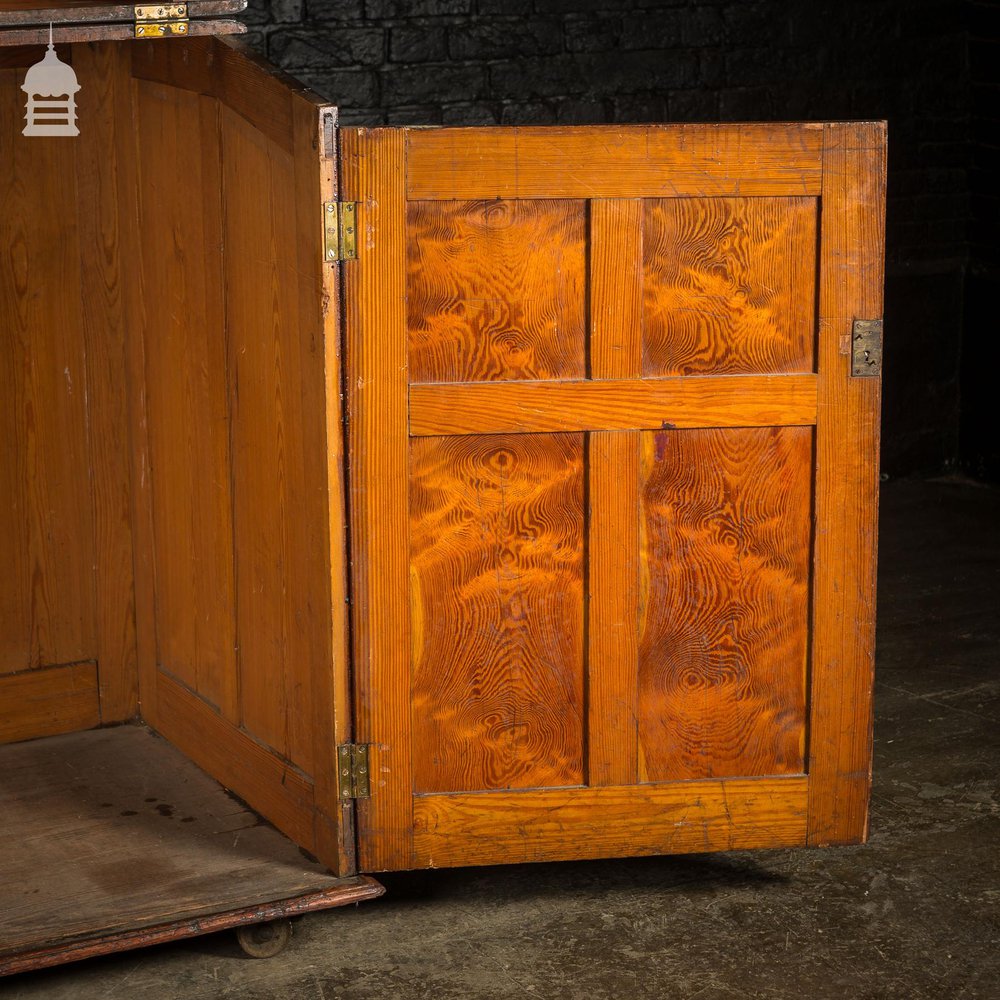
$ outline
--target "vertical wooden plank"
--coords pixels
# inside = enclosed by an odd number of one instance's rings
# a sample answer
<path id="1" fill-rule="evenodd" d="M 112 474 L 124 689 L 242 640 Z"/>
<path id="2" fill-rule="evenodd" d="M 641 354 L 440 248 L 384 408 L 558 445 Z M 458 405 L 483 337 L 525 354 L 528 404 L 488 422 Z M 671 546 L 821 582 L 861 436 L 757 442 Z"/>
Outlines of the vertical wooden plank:
<path id="1" fill-rule="evenodd" d="M 340 875 L 356 872 L 353 806 L 340 801 L 335 746 L 351 739 L 351 703 L 348 638 L 347 573 L 348 559 L 346 522 L 344 422 L 342 408 L 342 390 L 339 267 L 324 263 L 320 205 L 337 197 L 336 107 L 309 104 L 295 101 L 294 116 L 299 308 L 303 326 L 300 342 L 303 376 L 303 448 L 306 456 L 325 455 L 325 462 L 309 463 L 316 478 L 315 492 L 324 509 L 316 517 L 324 541 L 309 556 L 324 578 L 322 613 L 317 612 L 311 668 L 315 823 L 315 853 Z"/>
<path id="2" fill-rule="evenodd" d="M 880 379 L 850 377 L 850 339 L 853 319 L 881 317 L 884 243 L 885 123 L 827 124 L 824 143 L 820 275 L 820 325 L 819 348 L 813 640 L 809 748 L 809 796 L 808 843 L 816 845 L 858 842 L 866 838 L 871 775 L 872 703 L 875 626 L 875 581 L 878 481 Z"/>
<path id="3" fill-rule="evenodd" d="M 625 785 L 637 781 L 637 690 L 639 595 L 638 579 L 639 523 L 639 433 L 627 432 L 592 432 L 589 437 L 589 520 L 588 575 L 589 597 L 587 722 L 588 726 L 588 758 L 587 781 L 589 785 Z"/>
<path id="4" fill-rule="evenodd" d="M 405 129 L 347 130 L 342 131 L 342 195 L 359 203 L 359 264 L 345 266 L 351 470 L 350 482 L 353 570 L 353 621 L 357 740 L 374 744 L 371 764 L 373 796 L 358 803 L 361 870 L 407 869 L 412 859 L 412 802 L 407 478 L 408 474 L 406 276 Z"/>
<path id="5" fill-rule="evenodd" d="M 590 433 L 588 447 L 589 492 L 588 533 L 588 572 L 589 608 L 587 664 L 587 781 L 591 786 L 632 784 L 637 778 L 638 557 L 639 547 L 639 433 L 632 431 Z M 638 199 L 605 199 L 590 202 L 590 376 L 595 379 L 637 379 L 641 372 L 642 304 L 642 201 Z"/>
<path id="6" fill-rule="evenodd" d="M 641 376 L 642 324 L 642 220 L 643 202 L 639 199 L 597 199 L 590 203 L 591 272 L 590 277 L 590 361 L 591 377 L 597 379 L 632 379 Z"/>
<path id="7" fill-rule="evenodd" d="M 299 314 L 297 207 L 295 203 L 294 157 L 225 106 L 221 107 L 226 263 L 226 318 L 233 472 L 234 534 L 239 677 L 241 721 L 247 731 L 311 774 L 313 761 L 310 679 L 314 614 L 325 621 L 328 596 L 326 573 L 310 575 L 312 555 L 325 549 L 325 511 L 320 494 L 308 491 L 303 438 L 302 386 L 311 373 L 303 371 L 300 338 L 308 333 Z M 322 410 L 310 415 L 322 423 Z"/>
<path id="8" fill-rule="evenodd" d="M 152 495 L 158 666 L 187 684 L 233 722 L 238 716 L 233 564 L 232 494 L 229 476 L 230 455 L 222 260 L 221 186 L 217 103 L 212 99 L 152 83 L 138 82 L 137 129 L 141 208 L 142 303 L 139 318 L 145 341 L 145 368 Z"/>
<path id="9" fill-rule="evenodd" d="M 153 517 L 145 336 L 143 327 L 145 274 L 140 262 L 124 285 L 124 306 L 127 323 L 125 342 L 126 389 L 131 461 L 131 475 L 134 595 L 139 708 L 141 717 L 154 728 L 159 724 L 157 705 L 157 648 L 156 603 L 153 554 L 155 545 Z M 140 154 L 141 134 L 138 124 L 140 112 L 140 94 L 132 77 L 134 48 L 122 45 L 119 52 L 125 81 L 118 95 L 117 118 L 130 124 L 131 139 L 120 144 L 120 180 L 118 193 L 124 260 L 139 261 L 142 246 L 138 164 Z"/>
<path id="10" fill-rule="evenodd" d="M 74 144 L 61 139 L 23 138 L 23 93 L 18 89 L 23 71 L 4 71 L 0 117 L 0 291 L 4 320 L 0 330 L 0 348 L 5 356 L 0 407 L 4 456 L 0 462 L 0 484 L 4 489 L 0 523 L 4 560 L 0 589 L 0 673 L 96 659 L 93 516 L 87 436 L 87 376 L 79 306 L 81 299 L 81 262 Z"/>
<path id="11" fill-rule="evenodd" d="M 87 367 L 88 432 L 95 534 L 98 674 L 102 721 L 106 723 L 125 720 L 136 713 L 138 689 L 133 582 L 129 440 L 125 386 L 125 350 L 126 320 L 122 273 L 122 229 L 134 224 L 134 218 L 120 219 L 119 189 L 131 146 L 131 116 L 125 113 L 130 86 L 125 47 L 94 43 L 76 46 L 74 66 L 87 85 L 81 93 L 81 113 L 88 123 L 81 133 L 76 161 L 81 233 L 82 293 L 81 310 Z"/>

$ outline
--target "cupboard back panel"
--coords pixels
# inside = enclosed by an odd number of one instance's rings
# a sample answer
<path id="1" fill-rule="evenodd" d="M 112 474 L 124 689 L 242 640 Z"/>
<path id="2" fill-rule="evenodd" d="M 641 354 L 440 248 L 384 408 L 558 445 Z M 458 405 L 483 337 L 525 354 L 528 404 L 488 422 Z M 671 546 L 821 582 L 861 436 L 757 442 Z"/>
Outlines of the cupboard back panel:
<path id="1" fill-rule="evenodd" d="M 135 714 L 137 689 L 125 355 L 127 331 L 121 263 L 128 208 L 121 199 L 129 168 L 109 155 L 123 127 L 123 60 L 115 51 L 83 45 L 62 55 L 72 62 L 82 86 L 80 112 L 88 116 L 89 128 L 74 140 L 23 136 L 26 97 L 20 86 L 39 49 L 10 50 L 0 77 L 0 439 L 0 656 L 0 742 L 26 739 L 123 720 Z"/>

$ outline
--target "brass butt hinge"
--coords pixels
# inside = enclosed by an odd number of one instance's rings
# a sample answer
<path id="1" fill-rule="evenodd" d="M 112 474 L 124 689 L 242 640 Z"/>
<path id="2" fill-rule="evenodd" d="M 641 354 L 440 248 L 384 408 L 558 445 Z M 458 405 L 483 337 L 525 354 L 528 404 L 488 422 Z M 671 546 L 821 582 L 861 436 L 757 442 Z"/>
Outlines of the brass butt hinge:
<path id="1" fill-rule="evenodd" d="M 352 202 L 331 202 L 323 203 L 324 245 L 324 260 L 329 263 L 357 259 L 357 204 Z"/>
<path id="2" fill-rule="evenodd" d="M 134 6 L 135 38 L 148 38 L 178 35 L 187 35 L 189 28 L 187 3 L 176 3 L 172 4 L 144 5 Z"/>
<path id="3" fill-rule="evenodd" d="M 882 342 L 883 320 L 856 320 L 852 324 L 852 347 L 851 354 L 852 364 L 851 373 L 853 377 L 875 377 L 881 375 L 882 361 Z"/>
<path id="4" fill-rule="evenodd" d="M 370 798 L 369 744 L 355 744 L 349 743 L 337 746 L 340 796 L 341 800 L 362 799 Z"/>

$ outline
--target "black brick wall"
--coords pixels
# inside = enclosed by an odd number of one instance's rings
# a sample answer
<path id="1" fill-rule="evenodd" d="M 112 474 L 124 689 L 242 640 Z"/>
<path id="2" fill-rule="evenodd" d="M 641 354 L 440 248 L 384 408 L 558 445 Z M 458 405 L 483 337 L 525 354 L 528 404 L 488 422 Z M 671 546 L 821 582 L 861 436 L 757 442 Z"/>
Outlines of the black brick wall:
<path id="1" fill-rule="evenodd" d="M 996 173 L 996 3 L 977 0 L 503 0 L 253 0 L 245 16 L 255 47 L 339 106 L 344 124 L 526 124 L 887 118 L 890 126 L 884 435 L 884 467 L 889 474 L 935 473 L 955 466 L 959 456 L 960 372 L 967 393 L 975 390 L 961 366 L 964 303 L 975 253 L 996 253 L 997 200 L 989 179 Z M 975 64 L 980 98 L 972 118 L 970 59 Z M 963 428 L 976 422 L 966 406 Z"/>

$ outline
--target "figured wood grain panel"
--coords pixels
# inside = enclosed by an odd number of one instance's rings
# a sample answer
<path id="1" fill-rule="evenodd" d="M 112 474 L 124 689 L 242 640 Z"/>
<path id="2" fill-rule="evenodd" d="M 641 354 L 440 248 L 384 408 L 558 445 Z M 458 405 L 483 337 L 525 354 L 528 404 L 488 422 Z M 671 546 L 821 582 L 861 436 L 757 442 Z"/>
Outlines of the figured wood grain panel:
<path id="1" fill-rule="evenodd" d="M 768 428 L 659 432 L 642 434 L 641 605 L 638 717 L 641 773 L 647 781 L 801 773 L 804 769 L 805 693 L 810 539 L 812 432 L 807 428 Z"/>
<path id="2" fill-rule="evenodd" d="M 412 857 L 412 774 L 411 770 L 408 504 L 404 486 L 408 474 L 407 391 L 405 136 L 400 129 L 342 129 L 341 136 L 341 198 L 359 202 L 359 254 L 365 266 L 344 268 L 349 426 L 353 604 L 352 613 L 355 690 L 355 739 L 373 744 L 371 759 L 372 799 L 358 801 L 359 869 L 366 871 L 408 868 Z"/>
<path id="3" fill-rule="evenodd" d="M 410 202 L 407 206 L 407 309 L 410 379 L 414 382 L 456 382 L 531 379 L 581 378 L 585 373 L 586 206 L 584 202 L 544 201 Z"/>
<path id="4" fill-rule="evenodd" d="M 127 48 L 93 44 L 76 50 L 75 68 L 82 85 L 80 111 L 89 121 L 78 140 L 77 185 L 80 213 L 82 279 L 81 316 L 86 351 L 89 447 L 94 516 L 98 658 L 102 721 L 107 724 L 135 716 L 138 703 L 138 681 L 133 574 L 131 471 L 131 445 L 127 407 L 125 342 L 129 327 L 121 263 L 134 259 L 122 231 L 136 228 L 137 216 L 120 197 L 121 186 L 132 181 L 131 81 Z"/>
<path id="5" fill-rule="evenodd" d="M 307 381 L 322 385 L 322 361 L 317 351 L 303 358 L 303 339 L 316 338 L 320 299 L 317 287 L 313 316 L 300 316 L 294 158 L 224 105 L 221 110 L 224 238 L 227 249 L 225 294 L 233 487 L 233 548 L 235 561 L 240 717 L 244 729 L 310 774 L 313 766 L 312 671 L 316 657 L 330 663 L 322 642 L 329 613 L 329 578 L 324 568 L 326 518 L 323 465 L 304 451 L 303 430 L 307 421 L 325 422 L 321 407 L 305 414 L 302 395 Z"/>
<path id="6" fill-rule="evenodd" d="M 21 71 L 0 70 L 0 356 L 0 515 L 0 674 L 97 658 L 94 521 L 87 428 L 87 374 L 81 313 L 81 249 L 76 187 L 76 149 L 73 143 L 23 138 L 24 112 Z"/>
<path id="7" fill-rule="evenodd" d="M 453 791 L 574 785 L 583 782 L 583 438 L 579 434 L 414 439 L 411 448 L 410 488 L 412 693 L 414 790 L 418 792 Z"/>
<path id="8" fill-rule="evenodd" d="M 417 384 L 410 387 L 409 430 L 415 436 L 511 433 L 814 424 L 816 419 L 816 378 L 813 374 L 778 376 L 706 376 L 695 378 L 640 379 L 613 379 L 571 382 Z"/>
<path id="9" fill-rule="evenodd" d="M 589 435 L 588 589 L 587 700 L 587 785 L 626 785 L 638 780 L 637 736 L 639 579 L 638 575 L 639 531 L 639 432 L 596 432 Z"/>
<path id="10" fill-rule="evenodd" d="M 643 211 L 643 374 L 647 376 L 812 372 L 815 318 L 816 200 L 812 198 L 679 198 L 646 200 Z"/>
<path id="11" fill-rule="evenodd" d="M 807 784 L 805 777 L 770 778 L 680 782 L 668 784 L 419 796 L 415 802 L 415 864 L 422 868 L 637 856 L 741 849 L 801 846 L 805 839 Z"/>
<path id="12" fill-rule="evenodd" d="M 212 99 L 141 80 L 136 83 L 138 172 L 140 184 L 142 298 L 140 319 L 144 335 L 157 623 L 157 661 L 235 722 L 238 718 L 230 440 L 222 260 L 222 230 L 218 108 Z"/>
<path id="13" fill-rule="evenodd" d="M 819 407 L 817 430 L 815 586 L 811 685 L 809 843 L 818 844 L 856 843 L 867 838 L 872 749 L 872 696 L 874 663 L 879 441 L 880 378 L 851 378 L 849 346 L 853 319 L 879 319 L 882 314 L 886 132 L 884 122 L 826 126 L 820 270 Z"/>
<path id="14" fill-rule="evenodd" d="M 590 377 L 602 379 L 632 379 L 641 376 L 642 295 L 642 201 L 637 199 L 600 199 L 590 202 Z"/>
<path id="15" fill-rule="evenodd" d="M 822 125 L 812 124 L 698 125 L 407 129 L 407 197 L 411 199 L 644 198 L 718 196 L 816 195 L 821 181 Z"/>
<path id="16" fill-rule="evenodd" d="M 101 723 L 97 665 L 93 662 L 84 662 L 0 675 L 0 744 L 29 740 L 96 727 Z"/>

